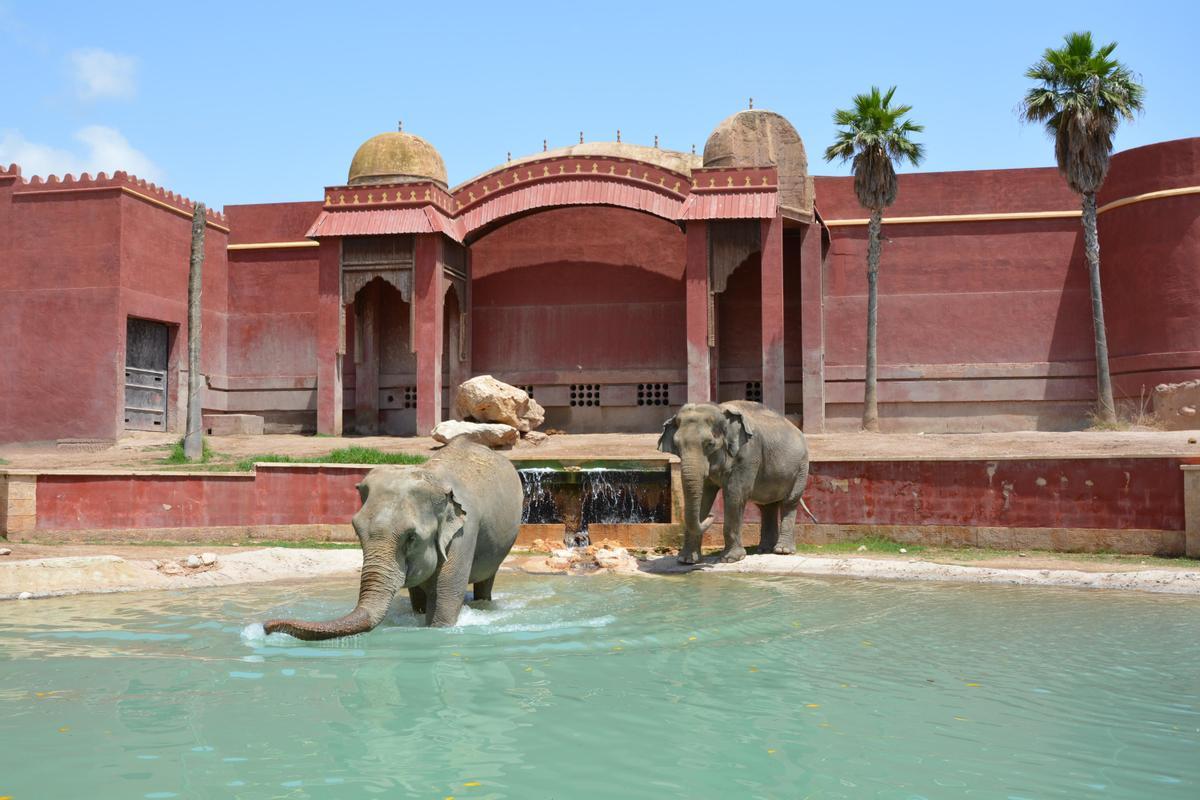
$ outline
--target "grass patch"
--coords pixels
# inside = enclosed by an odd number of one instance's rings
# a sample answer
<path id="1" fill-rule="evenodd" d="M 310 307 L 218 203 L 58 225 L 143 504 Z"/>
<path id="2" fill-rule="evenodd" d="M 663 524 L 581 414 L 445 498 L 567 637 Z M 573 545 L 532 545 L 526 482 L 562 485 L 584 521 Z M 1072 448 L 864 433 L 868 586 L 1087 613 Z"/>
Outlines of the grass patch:
<path id="1" fill-rule="evenodd" d="M 421 464 L 429 460 L 426 456 L 401 453 L 387 453 L 374 448 L 351 446 L 336 450 L 322 456 L 291 456 L 276 454 L 265 454 L 255 455 L 239 461 L 232 467 L 241 471 L 252 471 L 256 462 L 357 464 L 380 465 L 390 464 L 407 465 Z"/>
<path id="2" fill-rule="evenodd" d="M 10 463 L 7 459 L 1 458 L 0 459 L 0 466 L 4 465 L 8 465 Z"/>
<path id="3" fill-rule="evenodd" d="M 926 548 L 922 545 L 901 543 L 884 537 L 874 536 L 868 536 L 850 540 L 828 542 L 823 544 L 797 543 L 797 552 L 828 553 L 860 552 L 860 547 L 866 549 L 861 552 L 899 554 L 902 548 L 908 554 L 923 552 Z"/>
<path id="4" fill-rule="evenodd" d="M 215 455 L 215 453 L 208 444 L 207 439 L 202 439 L 202 456 L 199 462 L 192 462 L 185 456 L 183 440 L 182 439 L 172 445 L 169 454 L 159 462 L 163 464 L 182 465 L 189 465 L 197 463 L 208 463 Z"/>

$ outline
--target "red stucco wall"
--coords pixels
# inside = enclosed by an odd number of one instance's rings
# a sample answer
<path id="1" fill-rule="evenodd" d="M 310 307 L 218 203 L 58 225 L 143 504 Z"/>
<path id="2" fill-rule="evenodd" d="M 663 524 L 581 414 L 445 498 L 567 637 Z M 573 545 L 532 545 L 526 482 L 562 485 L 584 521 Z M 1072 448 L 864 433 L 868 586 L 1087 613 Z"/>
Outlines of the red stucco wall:
<path id="1" fill-rule="evenodd" d="M 82 438 L 116 438 L 122 427 L 124 344 L 126 315 L 177 325 L 176 335 L 186 333 L 186 290 L 191 231 L 190 219 L 98 180 L 26 183 L 13 176 L 0 176 L 0 297 L 0 340 L 4 345 L 0 364 L 0 442 Z M 210 224 L 206 236 L 204 368 L 219 369 L 225 358 L 226 235 Z M 169 423 L 177 421 L 175 385 L 167 407 Z M 153 187 L 137 187 L 147 197 L 161 192 Z"/>
<path id="2" fill-rule="evenodd" d="M 1157 383 L 1200 379 L 1200 193 L 1134 203 L 1104 211 L 1099 216 L 1102 278 L 1114 380 L 1120 393 L 1136 397 L 1145 389 L 1148 394 Z M 1152 192 L 1200 185 L 1200 137 L 1156 144 L 1116 154 L 1098 201 L 1100 205 Z"/>
<path id="3" fill-rule="evenodd" d="M 658 218 L 628 210 L 606 207 L 560 208 L 520 218 L 486 235 L 472 246 L 473 300 L 472 356 L 474 372 L 510 376 L 519 383 L 534 380 L 532 373 L 561 375 L 602 370 L 643 370 L 647 381 L 664 369 L 681 376 L 686 366 L 684 331 L 684 236 L 677 226 Z"/>

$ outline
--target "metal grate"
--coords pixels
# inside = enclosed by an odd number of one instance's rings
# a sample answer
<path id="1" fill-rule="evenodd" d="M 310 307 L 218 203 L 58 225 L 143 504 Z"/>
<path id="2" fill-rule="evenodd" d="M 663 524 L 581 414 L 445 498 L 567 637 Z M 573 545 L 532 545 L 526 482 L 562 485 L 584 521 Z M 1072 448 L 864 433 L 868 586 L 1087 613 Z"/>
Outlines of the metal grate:
<path id="1" fill-rule="evenodd" d="M 762 384 L 758 381 L 754 381 L 745 383 L 745 400 L 762 403 Z"/>
<path id="2" fill-rule="evenodd" d="M 669 385 L 666 383 L 646 383 L 637 385 L 637 406 L 666 406 L 670 405 L 669 393 Z"/>
<path id="3" fill-rule="evenodd" d="M 408 409 L 415 409 L 417 406 L 417 387 L 403 387 L 403 408 Z"/>
<path id="4" fill-rule="evenodd" d="M 589 407 L 601 405 L 601 386 L 598 384 L 572 384 L 570 387 L 570 394 L 569 405 L 573 407 Z"/>

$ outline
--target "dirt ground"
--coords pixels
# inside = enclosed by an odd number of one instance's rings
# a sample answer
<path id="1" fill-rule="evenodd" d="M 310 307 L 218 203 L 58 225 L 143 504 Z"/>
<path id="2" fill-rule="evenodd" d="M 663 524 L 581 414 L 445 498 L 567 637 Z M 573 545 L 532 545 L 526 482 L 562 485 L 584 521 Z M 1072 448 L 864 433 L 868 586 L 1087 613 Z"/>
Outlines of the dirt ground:
<path id="1" fill-rule="evenodd" d="M 1164 456 L 1200 457 L 1200 431 L 1085 431 L 1077 432 L 1029 432 L 966 434 L 877 434 L 855 433 L 810 435 L 808 441 L 813 461 L 913 458 L 917 459 Z M 72 442 L 0 445 L 0 469 L 78 470 L 83 469 L 164 469 L 162 462 L 178 437 L 170 434 L 131 432 L 113 444 Z M 427 437 L 335 437 L 292 435 L 207 437 L 217 463 L 236 462 L 250 457 L 275 454 L 296 457 L 315 457 L 352 445 L 394 453 L 430 454 L 440 445 Z M 515 458 L 632 458 L 656 456 L 657 434 L 556 434 L 537 446 L 522 444 L 508 452 Z"/>

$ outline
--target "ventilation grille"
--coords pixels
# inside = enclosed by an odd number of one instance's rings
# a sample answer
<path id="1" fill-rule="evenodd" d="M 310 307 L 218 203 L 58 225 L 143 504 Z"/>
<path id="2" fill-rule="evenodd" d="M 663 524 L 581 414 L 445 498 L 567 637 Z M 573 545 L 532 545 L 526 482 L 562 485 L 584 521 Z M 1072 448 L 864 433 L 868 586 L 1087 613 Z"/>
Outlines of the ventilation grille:
<path id="1" fill-rule="evenodd" d="M 762 384 L 758 381 L 754 381 L 745 383 L 745 400 L 762 403 Z"/>
<path id="2" fill-rule="evenodd" d="M 569 405 L 573 407 L 597 407 L 601 405 L 601 386 L 598 384 L 572 384 L 570 387 L 570 394 Z"/>
<path id="3" fill-rule="evenodd" d="M 522 390 L 532 399 L 534 396 L 534 385 L 524 385 L 519 387 Z"/>
<path id="4" fill-rule="evenodd" d="M 646 383 L 637 385 L 637 406 L 666 406 L 670 405 L 669 393 L 669 385 L 666 383 Z"/>

